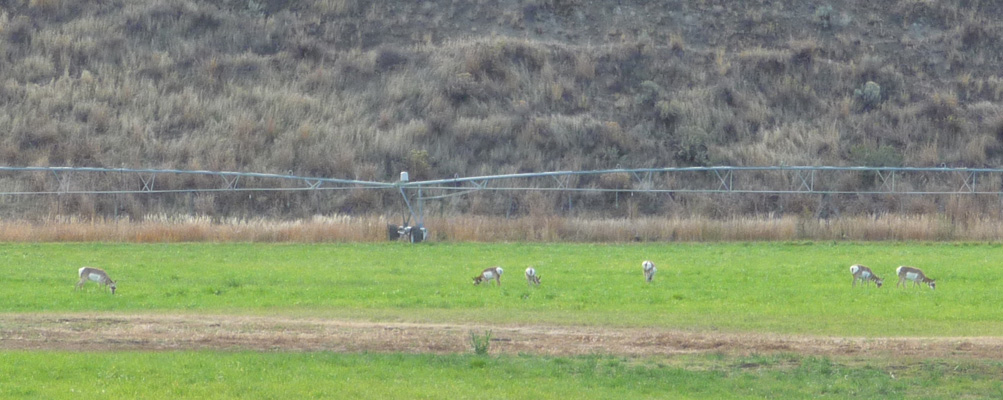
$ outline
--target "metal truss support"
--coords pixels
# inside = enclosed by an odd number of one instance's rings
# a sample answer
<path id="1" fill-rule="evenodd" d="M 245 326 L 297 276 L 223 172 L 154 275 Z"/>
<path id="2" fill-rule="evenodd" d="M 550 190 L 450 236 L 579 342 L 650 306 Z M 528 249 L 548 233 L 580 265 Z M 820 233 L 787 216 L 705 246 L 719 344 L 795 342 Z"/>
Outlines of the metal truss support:
<path id="1" fill-rule="evenodd" d="M 462 177 L 455 175 L 448 178 L 416 181 L 389 182 L 265 173 L 199 170 L 40 166 L 0 166 L 0 172 L 14 179 L 19 178 L 18 173 L 39 173 L 54 177 L 55 182 L 44 190 L 0 190 L 0 195 L 17 195 L 71 193 L 104 194 L 193 192 L 231 190 L 236 191 L 272 191 L 359 189 L 403 189 L 414 208 L 414 195 L 420 191 L 418 198 L 425 199 L 462 195 L 479 190 L 549 190 L 568 195 L 567 209 L 572 211 L 581 192 L 617 191 L 617 196 L 628 192 L 665 193 L 792 193 L 934 195 L 965 193 L 1003 195 L 1003 168 L 981 168 L 862 166 L 709 166 L 547 171 Z M 578 179 L 578 175 L 594 176 L 612 173 L 633 176 L 629 186 L 612 188 L 578 185 L 591 179 Z M 163 174 L 174 175 L 219 175 L 223 185 L 208 183 L 205 179 L 183 180 L 191 182 L 183 187 L 159 187 L 155 185 L 157 176 Z M 835 187 L 825 180 L 852 181 L 862 176 L 873 177 L 873 183 L 860 187 Z M 129 177 L 121 179 L 90 178 L 89 173 L 121 174 Z M 745 178 L 739 174 L 748 172 L 757 175 L 745 188 Z M 141 184 L 136 186 L 131 175 L 137 175 Z M 248 186 L 246 178 L 252 178 L 253 186 Z M 776 180 L 776 173 L 782 173 L 781 180 Z M 766 176 L 761 182 L 758 173 Z M 735 175 L 739 175 L 739 182 L 735 183 Z"/>
<path id="2" fill-rule="evenodd" d="M 70 191 L 70 173 L 61 174 L 56 171 L 52 171 L 53 175 L 57 182 L 57 193 L 66 193 Z"/>
<path id="3" fill-rule="evenodd" d="M 488 180 L 482 180 L 480 181 L 470 181 L 471 184 L 475 186 L 475 188 L 480 189 L 486 189 L 488 184 Z"/>
<path id="4" fill-rule="evenodd" d="M 424 218 L 419 218 L 416 213 L 406 192 L 404 186 L 399 186 L 398 188 L 403 198 L 408 215 L 405 219 L 404 225 L 409 225 L 411 220 L 420 221 Z M 419 195 L 417 201 L 418 204 L 422 204 L 423 202 L 420 197 L 421 190 L 419 186 L 418 193 Z"/>
<path id="5" fill-rule="evenodd" d="M 224 185 L 223 189 L 228 190 L 237 190 L 237 182 L 240 177 L 239 175 L 233 176 L 231 180 L 225 175 L 221 175 L 222 180 L 224 181 Z"/>
<path id="6" fill-rule="evenodd" d="M 557 184 L 557 189 L 568 188 L 567 184 L 568 178 L 567 176 L 562 176 L 560 177 L 556 176 L 552 176 L 552 177 Z M 560 179 L 560 178 L 564 178 L 565 179 Z"/>
<path id="7" fill-rule="evenodd" d="M 643 177 L 636 171 L 631 171 L 631 174 L 640 186 L 641 189 L 651 189 L 653 186 L 652 171 L 644 171 L 644 175 Z"/>
<path id="8" fill-rule="evenodd" d="M 977 177 L 977 173 L 974 171 L 969 171 L 964 177 L 964 181 L 958 191 L 959 193 L 964 192 L 974 193 L 978 191 L 976 189 Z"/>
<path id="9" fill-rule="evenodd" d="M 558 183 L 557 189 L 565 189 L 569 188 L 568 183 L 571 176 L 568 175 L 557 176 L 555 175 L 551 177 Z M 567 192 L 567 197 L 568 211 L 570 212 L 573 208 L 573 202 L 571 192 Z"/>
<path id="10" fill-rule="evenodd" d="M 880 180 L 879 188 L 884 188 L 887 192 L 894 193 L 895 191 L 895 183 L 896 173 L 894 170 L 888 171 L 883 175 L 882 170 L 878 169 L 876 173 Z"/>
<path id="11" fill-rule="evenodd" d="M 722 176 L 720 170 L 715 169 L 714 172 L 720 183 L 718 187 L 719 191 L 731 192 L 733 187 L 733 170 L 725 170 L 725 174 Z"/>
<path id="12" fill-rule="evenodd" d="M 417 207 L 417 214 L 415 217 L 417 221 L 417 225 L 419 228 L 424 227 L 424 200 L 422 196 L 422 187 L 418 186 L 416 199 Z"/>
<path id="13" fill-rule="evenodd" d="M 323 181 L 318 180 L 314 180 L 304 179 L 304 181 L 307 185 L 308 190 L 309 189 L 314 190 L 321 188 Z"/>
<path id="14" fill-rule="evenodd" d="M 150 192 L 154 191 L 154 184 L 157 174 L 155 173 L 151 173 L 148 179 L 145 175 L 139 175 L 143 185 L 142 192 Z"/>
<path id="15" fill-rule="evenodd" d="M 815 171 L 813 170 L 807 171 L 797 170 L 795 177 L 796 178 L 795 183 L 797 187 L 796 191 L 813 192 L 815 187 Z"/>

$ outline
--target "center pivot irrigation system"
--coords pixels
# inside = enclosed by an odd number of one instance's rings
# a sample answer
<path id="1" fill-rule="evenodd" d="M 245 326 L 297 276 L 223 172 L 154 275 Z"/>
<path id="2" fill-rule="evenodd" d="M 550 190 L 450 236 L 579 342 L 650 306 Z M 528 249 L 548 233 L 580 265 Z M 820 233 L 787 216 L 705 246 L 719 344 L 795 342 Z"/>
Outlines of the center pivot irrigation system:
<path id="1" fill-rule="evenodd" d="M 424 222 L 425 202 L 483 191 L 545 191 L 567 193 L 568 209 L 573 206 L 573 193 L 590 192 L 671 194 L 676 193 L 745 194 L 952 195 L 997 195 L 1003 207 L 1003 168 L 948 168 L 789 166 L 755 167 L 685 167 L 567 171 L 509 174 L 431 180 L 411 181 L 407 172 L 401 172 L 397 182 L 382 182 L 276 174 L 193 170 L 104 168 L 86 167 L 0 167 L 0 196 L 83 194 L 149 194 L 166 193 L 355 190 L 394 190 L 402 195 L 402 225 L 388 224 L 388 240 L 406 239 L 412 242 L 422 242 L 428 237 Z"/>

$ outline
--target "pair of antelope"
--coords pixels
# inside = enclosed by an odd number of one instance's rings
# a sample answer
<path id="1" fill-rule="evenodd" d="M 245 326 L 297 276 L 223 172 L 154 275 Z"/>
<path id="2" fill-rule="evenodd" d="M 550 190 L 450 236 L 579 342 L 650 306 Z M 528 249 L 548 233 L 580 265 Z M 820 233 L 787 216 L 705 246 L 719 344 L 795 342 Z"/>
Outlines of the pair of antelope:
<path id="1" fill-rule="evenodd" d="M 927 284 L 931 289 L 935 289 L 936 284 L 934 279 L 928 278 L 920 269 L 908 266 L 899 266 L 896 270 L 896 274 L 899 278 L 896 287 L 900 285 L 904 287 L 908 285 L 907 281 L 912 281 L 916 287 L 921 283 Z M 864 285 L 870 281 L 874 281 L 877 287 L 881 287 L 883 283 L 883 279 L 874 274 L 869 267 L 857 264 L 850 267 L 850 271 L 853 276 L 852 286 L 855 286 L 859 279 Z"/>
<path id="2" fill-rule="evenodd" d="M 503 269 L 500 267 L 491 267 L 483 270 L 481 274 L 473 278 L 474 285 L 478 285 L 485 281 L 491 281 L 493 278 L 496 282 L 496 286 L 500 286 L 500 277 L 503 273 Z M 525 271 L 525 276 L 529 285 L 540 285 L 540 275 L 538 275 L 533 267 L 528 267 Z"/>

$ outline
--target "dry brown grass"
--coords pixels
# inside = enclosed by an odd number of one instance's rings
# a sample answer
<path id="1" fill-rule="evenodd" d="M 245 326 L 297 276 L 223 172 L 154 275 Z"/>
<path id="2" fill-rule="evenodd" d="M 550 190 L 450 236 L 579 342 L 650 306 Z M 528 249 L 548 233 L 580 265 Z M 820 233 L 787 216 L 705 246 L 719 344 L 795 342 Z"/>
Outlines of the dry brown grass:
<path id="1" fill-rule="evenodd" d="M 214 221 L 210 218 L 168 218 L 161 216 L 151 216 L 140 222 L 104 220 L 85 221 L 74 218 L 64 218 L 43 222 L 9 221 L 0 222 L 4 230 L 0 235 L 0 241 L 19 242 L 84 242 L 101 241 L 147 243 L 170 242 L 332 242 L 350 241 L 361 242 L 385 239 L 385 220 L 381 218 L 316 217 L 309 220 L 289 222 L 282 221 L 246 220 Z"/>
<path id="2" fill-rule="evenodd" d="M 233 170 L 390 181 L 407 167 L 420 177 L 474 176 L 490 172 L 708 165 L 854 164 L 854 147 L 886 149 L 909 165 L 993 166 L 1003 162 L 1003 136 L 998 134 L 999 112 L 993 107 L 1003 96 L 997 64 L 1003 7 L 983 0 L 963 7 L 951 2 L 900 0 L 878 10 L 863 2 L 845 2 L 833 11 L 831 26 L 819 30 L 817 19 L 802 7 L 766 6 L 761 2 L 690 2 L 671 0 L 657 7 L 644 3 L 561 1 L 545 7 L 517 2 L 386 1 L 330 0 L 299 2 L 198 2 L 190 0 L 121 0 L 111 3 L 56 0 L 14 1 L 0 12 L 0 46 L 10 68 L 0 68 L 0 153 L 8 165 L 41 165 Z M 253 215 L 281 219 L 326 212 L 289 194 L 267 205 L 227 204 L 230 213 L 209 208 L 198 211 L 216 216 Z M 373 213 L 386 212 L 387 203 L 343 195 L 331 208 Z M 853 102 L 853 91 L 871 81 L 880 85 L 881 101 L 866 109 Z M 182 198 L 163 205 L 134 202 L 129 215 L 154 214 L 181 207 Z M 114 215 L 99 202 L 74 210 L 88 218 Z M 638 212 L 650 216 L 675 205 L 661 198 Z M 609 202 L 593 202 L 590 211 L 607 210 Z M 862 215 L 890 211 L 876 206 L 861 210 Z M 515 202 L 530 203 L 530 195 L 515 195 Z M 736 201 L 736 209 L 755 208 Z M 715 203 L 692 208 L 717 209 Z"/>
<path id="3" fill-rule="evenodd" d="M 854 216 L 830 219 L 790 216 L 743 217 L 726 219 L 698 217 L 656 218 L 652 217 L 609 219 L 532 216 L 514 218 L 463 216 L 429 218 L 426 224 L 432 241 L 479 242 L 659 242 L 832 240 L 845 241 L 1003 241 L 1003 225 L 998 218 L 987 218 L 955 210 L 956 218 L 943 215 L 907 215 Z M 208 218 L 191 218 L 179 219 L 151 217 L 142 222 L 114 221 L 84 221 L 68 218 L 44 222 L 0 221 L 0 242 L 123 242 L 146 243 L 177 242 L 284 242 L 307 243 L 336 242 L 376 242 L 386 240 L 386 224 L 400 222 L 380 217 L 318 217 L 303 221 L 291 222 L 263 220 L 212 221 Z M 965 211 L 971 204 L 953 201 L 948 208 Z"/>

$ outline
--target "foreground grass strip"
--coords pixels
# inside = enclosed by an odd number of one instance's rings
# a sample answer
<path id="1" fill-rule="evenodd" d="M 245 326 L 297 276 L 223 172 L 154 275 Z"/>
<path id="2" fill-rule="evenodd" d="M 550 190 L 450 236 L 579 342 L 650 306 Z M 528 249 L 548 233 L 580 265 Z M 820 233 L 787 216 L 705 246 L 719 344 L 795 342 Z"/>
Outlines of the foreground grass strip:
<path id="1" fill-rule="evenodd" d="M 144 311 L 231 314 L 271 314 L 376 320 L 434 322 L 532 323 L 628 327 L 651 327 L 732 332 L 762 332 L 846 336 L 997 336 L 1002 331 L 1003 269 L 993 267 L 1003 246 L 998 244 L 816 243 L 633 244 L 627 245 L 531 244 L 270 244 L 150 244 L 0 244 L 0 269 L 5 271 L 0 313 Z M 87 265 L 103 268 L 118 282 L 118 295 L 108 295 L 91 282 L 82 291 L 74 291 L 77 268 Z M 895 287 L 894 268 L 904 264 L 919 267 L 938 282 L 937 290 Z M 851 287 L 850 264 L 865 263 L 886 280 L 885 287 Z M 501 287 L 471 285 L 473 275 L 494 264 L 506 268 Z M 659 271 L 652 283 L 644 283 L 640 261 L 654 259 Z M 543 285 L 529 288 L 521 274 L 530 265 L 542 276 Z"/>
<path id="2" fill-rule="evenodd" d="M 4 352 L 0 372 L 5 378 L 0 384 L 0 397 L 9 399 L 30 398 L 65 399 L 94 398 L 211 398 L 470 398 L 763 398 L 946 398 L 960 395 L 983 398 L 1003 395 L 1003 386 L 997 379 L 1003 372 L 1003 365 L 997 362 L 930 360 L 909 364 L 883 364 L 879 362 L 843 362 L 827 358 L 786 355 L 738 357 L 710 356 L 658 359 L 639 359 L 599 356 L 567 357 L 378 354 L 167 352 L 79 353 L 73 352 Z"/>

